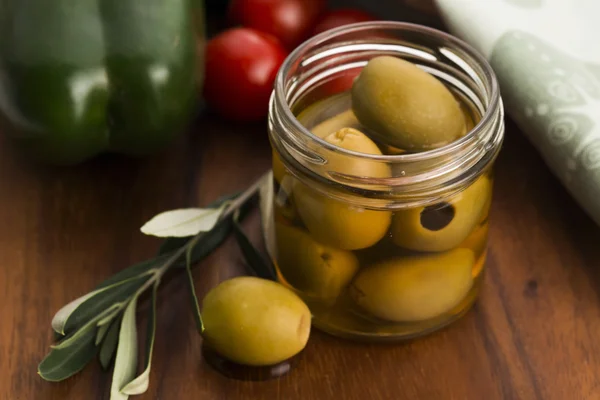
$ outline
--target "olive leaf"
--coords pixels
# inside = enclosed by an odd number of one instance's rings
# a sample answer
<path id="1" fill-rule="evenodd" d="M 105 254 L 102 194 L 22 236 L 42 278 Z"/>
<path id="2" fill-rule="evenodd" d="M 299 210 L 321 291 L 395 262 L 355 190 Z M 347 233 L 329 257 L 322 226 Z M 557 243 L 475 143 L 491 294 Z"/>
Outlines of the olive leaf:
<path id="1" fill-rule="evenodd" d="M 97 325 L 99 328 L 111 322 L 115 317 L 122 310 L 122 306 L 120 304 L 119 308 L 116 309 L 109 313 L 97 322 Z"/>
<path id="2" fill-rule="evenodd" d="M 121 392 L 121 389 L 134 378 L 137 366 L 137 349 L 138 345 L 137 340 L 136 313 L 137 297 L 134 297 L 130 302 L 126 308 L 122 318 L 118 340 L 118 344 L 111 386 L 110 397 L 111 400 L 127 400 L 129 396 Z"/>
<path id="3" fill-rule="evenodd" d="M 193 250 L 191 256 L 191 264 L 194 264 L 202 260 L 216 248 L 220 246 L 229 235 L 231 231 L 232 223 L 231 218 L 222 218 L 211 231 L 203 233 L 201 239 L 193 246 Z M 168 238 L 164 241 L 159 250 L 159 255 L 165 255 L 177 250 L 188 244 L 192 237 L 185 238 Z M 240 220 L 246 217 L 251 207 L 251 201 L 246 201 L 238 208 L 240 211 Z M 236 194 L 225 197 L 211 204 L 209 207 L 218 206 L 223 202 L 235 199 L 240 195 Z M 185 268 L 186 264 L 185 259 L 176 263 L 177 267 Z"/>
<path id="4" fill-rule="evenodd" d="M 64 327 L 69 317 L 73 312 L 76 309 L 84 302 L 88 299 L 94 296 L 103 290 L 96 290 L 85 295 L 72 301 L 66 305 L 61 308 L 55 315 L 52 320 L 51 325 L 53 330 L 61 335 L 65 335 Z"/>
<path id="5" fill-rule="evenodd" d="M 95 345 L 95 341 L 96 333 L 95 329 L 89 329 L 81 335 L 77 337 L 76 341 L 70 347 L 59 349 L 52 349 L 48 355 L 42 360 L 38 367 L 38 374 L 45 380 L 55 382 L 69 378 L 84 368 L 95 355 L 98 349 Z"/>
<path id="6" fill-rule="evenodd" d="M 106 370 L 108 369 L 113 356 L 115 352 L 117 347 L 120 330 L 121 320 L 116 320 L 110 323 L 110 327 L 100 347 L 99 358 L 100 363 L 103 369 Z"/>
<path id="7" fill-rule="evenodd" d="M 141 232 L 147 235 L 162 237 L 187 237 L 195 235 L 201 232 L 205 232 L 209 231 L 214 227 L 225 208 L 228 203 L 224 203 L 216 208 L 191 208 L 171 210 L 156 215 L 141 227 Z"/>
<path id="8" fill-rule="evenodd" d="M 104 339 L 111 325 L 109 320 L 109 323 L 101 324 L 103 325 L 98 324 L 98 327 L 95 341 L 95 345 L 98 346 Z"/>
<path id="9" fill-rule="evenodd" d="M 98 327 L 96 335 L 95 344 L 97 346 L 102 342 L 107 332 L 110 327 L 110 324 L 105 324 L 99 327 Z"/>
<path id="10" fill-rule="evenodd" d="M 121 308 L 117 307 L 116 309 L 100 319 L 97 323 L 98 330 L 97 332 L 95 344 L 98 345 L 103 341 L 108 331 L 111 326 L 111 324 L 117 315 L 121 312 Z"/>
<path id="11" fill-rule="evenodd" d="M 146 358 L 144 371 L 134 379 L 125 385 L 121 392 L 127 395 L 135 395 L 144 393 L 148 389 L 154 343 L 156 330 L 157 294 L 159 284 L 158 280 L 153 287 L 151 305 L 148 320 L 146 346 Z"/>
<path id="12" fill-rule="evenodd" d="M 276 280 L 276 276 L 272 264 L 266 260 L 254 246 L 245 234 L 239 222 L 239 214 L 236 210 L 233 217 L 233 233 L 245 259 L 249 267 L 255 275 L 261 278 L 273 280 Z"/>
<path id="13" fill-rule="evenodd" d="M 59 310 L 53 319 L 52 326 L 55 331 L 64 335 L 69 334 L 99 315 L 103 311 L 112 305 L 124 301 L 130 297 L 150 278 L 150 274 L 146 273 L 141 276 L 137 276 L 129 279 L 117 282 L 109 286 L 105 286 L 90 293 L 73 302 Z"/>
<path id="14" fill-rule="evenodd" d="M 222 244 L 229 235 L 231 231 L 231 219 L 227 218 L 218 222 L 214 228 L 210 231 L 202 234 L 202 238 L 194 245 L 191 254 L 191 263 L 193 264 L 200 261 Z M 158 252 L 161 254 L 166 254 L 187 245 L 192 238 L 168 238 Z M 186 263 L 184 259 L 175 263 L 177 267 L 185 268 Z"/>
<path id="15" fill-rule="evenodd" d="M 62 340 L 56 344 L 51 346 L 52 349 L 63 349 L 73 345 L 79 340 L 79 337 L 85 335 L 88 331 L 93 330 L 97 327 L 98 321 L 106 317 L 107 315 L 112 314 L 119 309 L 119 304 L 112 304 L 109 308 L 105 310 L 101 313 L 97 315 L 77 330 L 67 336 Z"/>
<path id="16" fill-rule="evenodd" d="M 202 334 L 204 330 L 204 327 L 200 310 L 199 302 L 197 297 L 191 269 L 192 259 L 191 259 L 193 247 L 188 247 L 186 254 L 186 269 L 188 285 L 192 302 L 192 306 L 194 310 L 194 317 L 197 329 Z"/>

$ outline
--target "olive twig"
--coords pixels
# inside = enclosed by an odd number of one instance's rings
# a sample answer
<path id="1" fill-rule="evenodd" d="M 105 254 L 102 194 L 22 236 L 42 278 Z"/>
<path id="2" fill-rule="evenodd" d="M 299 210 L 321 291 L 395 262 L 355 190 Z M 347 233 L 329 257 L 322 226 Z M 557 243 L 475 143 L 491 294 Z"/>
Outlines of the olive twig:
<path id="1" fill-rule="evenodd" d="M 119 371 L 116 385 L 122 388 L 111 388 L 111 398 L 118 399 L 145 392 L 148 385 L 154 339 L 157 288 L 165 274 L 185 256 L 185 268 L 192 295 L 198 330 L 203 334 L 203 322 L 192 279 L 191 266 L 205 257 L 220 245 L 231 232 L 234 214 L 236 223 L 246 214 L 241 210 L 257 193 L 270 176 L 270 172 L 263 175 L 240 194 L 228 196 L 209 205 L 209 209 L 220 213 L 207 230 L 188 237 L 166 237 L 156 258 L 128 267 L 102 282 L 96 289 L 63 307 L 53 319 L 53 327 L 60 341 L 39 364 L 38 373 L 44 379 L 50 381 L 61 381 L 79 372 L 99 353 L 102 367 L 107 369 L 116 351 L 115 371 Z M 153 287 L 152 306 L 146 351 L 146 362 L 144 372 L 134 377 L 136 358 L 125 349 L 137 349 L 137 340 L 131 332 L 135 330 L 135 305 L 140 295 Z M 128 343 L 118 343 L 125 336 Z M 128 330 L 124 336 L 119 333 L 122 329 Z M 126 378 L 120 374 L 126 370 Z M 125 313 L 128 319 L 123 322 Z"/>

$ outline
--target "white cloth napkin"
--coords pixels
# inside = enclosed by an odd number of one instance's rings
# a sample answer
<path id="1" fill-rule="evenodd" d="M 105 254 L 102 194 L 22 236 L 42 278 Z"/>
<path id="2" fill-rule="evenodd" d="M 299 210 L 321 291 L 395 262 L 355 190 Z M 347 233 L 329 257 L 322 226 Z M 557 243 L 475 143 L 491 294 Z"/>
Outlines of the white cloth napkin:
<path id="1" fill-rule="evenodd" d="M 497 75 L 507 112 L 539 151 L 550 168 L 576 200 L 596 222 L 600 225 L 600 0 L 435 0 L 440 12 L 451 33 L 471 44 L 489 60 Z"/>

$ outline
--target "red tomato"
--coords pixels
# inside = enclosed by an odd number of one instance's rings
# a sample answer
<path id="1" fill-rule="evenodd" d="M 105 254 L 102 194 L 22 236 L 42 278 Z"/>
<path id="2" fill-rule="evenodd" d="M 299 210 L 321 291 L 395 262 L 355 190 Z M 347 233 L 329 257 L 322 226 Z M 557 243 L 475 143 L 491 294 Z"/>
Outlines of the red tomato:
<path id="1" fill-rule="evenodd" d="M 278 40 L 268 34 L 247 28 L 235 28 L 223 32 L 208 41 L 206 48 L 206 57 L 204 91 L 204 96 L 208 105 L 224 117 L 240 121 L 255 121 L 264 118 L 268 111 L 268 104 L 277 72 L 286 57 L 286 52 Z"/>
<path id="2" fill-rule="evenodd" d="M 313 35 L 341 26 L 353 23 L 373 21 L 379 19 L 374 16 L 364 11 L 353 9 L 336 9 L 324 14 L 315 27 L 312 32 Z"/>
<path id="3" fill-rule="evenodd" d="M 292 50 L 310 36 L 311 30 L 325 9 L 325 0 L 232 0 L 229 9 L 229 21 L 233 24 L 239 24 L 271 34 L 278 38 L 288 50 Z"/>

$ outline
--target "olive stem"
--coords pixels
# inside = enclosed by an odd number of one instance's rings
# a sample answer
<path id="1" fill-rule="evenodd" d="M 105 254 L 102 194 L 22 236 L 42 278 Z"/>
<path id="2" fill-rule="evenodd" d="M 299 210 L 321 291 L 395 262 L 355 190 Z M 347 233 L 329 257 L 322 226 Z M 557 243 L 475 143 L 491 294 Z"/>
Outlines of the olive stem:
<path id="1" fill-rule="evenodd" d="M 186 257 L 186 271 L 190 290 L 192 297 L 197 326 L 200 336 L 204 331 L 204 326 L 199 304 L 195 289 L 191 268 L 190 266 L 191 252 L 205 232 L 202 232 L 198 234 L 174 254 L 175 260 L 181 256 L 185 251 Z M 218 221 L 221 221 L 232 216 L 247 201 L 256 194 L 268 176 L 268 172 L 264 174 L 234 200 L 230 202 L 225 211 L 219 216 Z M 167 265 L 171 260 L 171 258 L 166 264 L 157 271 L 157 274 L 161 274 L 158 279 L 169 269 L 172 263 Z"/>

